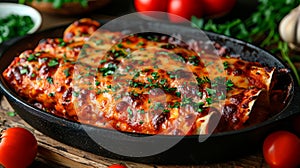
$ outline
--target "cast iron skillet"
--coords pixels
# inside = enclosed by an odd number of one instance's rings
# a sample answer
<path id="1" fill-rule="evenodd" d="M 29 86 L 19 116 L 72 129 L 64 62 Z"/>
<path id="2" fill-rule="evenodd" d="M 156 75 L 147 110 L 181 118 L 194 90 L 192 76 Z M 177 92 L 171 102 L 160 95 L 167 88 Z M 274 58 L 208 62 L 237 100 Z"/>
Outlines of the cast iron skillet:
<path id="1" fill-rule="evenodd" d="M 180 142 L 168 150 L 153 156 L 138 157 L 122 156 L 109 151 L 105 149 L 96 143 L 87 135 L 86 131 L 94 133 L 116 145 L 122 150 L 130 150 L 135 148 L 136 144 L 152 146 L 160 144 L 142 139 L 133 142 L 128 139 L 119 136 L 115 130 L 106 129 L 85 125 L 58 117 L 41 110 L 29 104 L 15 93 L 7 84 L 2 75 L 0 75 L 0 86 L 1 90 L 18 114 L 22 118 L 32 126 L 41 132 L 48 136 L 66 144 L 95 154 L 118 159 L 147 163 L 166 164 L 193 164 L 226 160 L 248 153 L 260 148 L 261 142 L 269 132 L 282 127 L 283 122 L 288 118 L 299 113 L 300 92 L 299 88 L 295 83 L 294 75 L 288 74 L 287 78 L 291 81 L 292 87 L 290 93 L 290 100 L 285 108 L 277 115 L 263 122 L 240 130 L 218 133 L 211 135 L 206 141 L 199 143 L 198 136 L 188 136 L 184 137 L 172 136 L 157 136 L 161 142 L 170 142 L 176 138 L 182 138 Z M 285 64 L 277 58 L 265 51 L 248 43 L 221 35 L 207 32 L 208 37 L 212 40 L 217 42 L 230 48 L 232 53 L 237 53 L 244 59 L 250 61 L 257 61 L 270 67 L 275 66 L 279 68 L 286 68 Z M 41 39 L 46 38 L 62 37 L 62 33 L 67 26 L 63 26 L 43 31 L 35 34 L 24 37 L 8 44 L 3 44 L 0 49 L 1 55 L 0 61 L 1 65 L 0 70 L 1 74 L 11 62 L 11 61 L 23 51 L 29 49 L 33 49 Z M 179 33 L 183 33 L 187 32 L 192 33 L 198 31 L 192 28 L 151 22 L 139 23 L 141 26 L 150 26 L 156 29 L 176 29 Z M 138 137 L 143 135 L 131 133 L 126 134 Z M 115 23 L 126 27 L 129 23 Z"/>

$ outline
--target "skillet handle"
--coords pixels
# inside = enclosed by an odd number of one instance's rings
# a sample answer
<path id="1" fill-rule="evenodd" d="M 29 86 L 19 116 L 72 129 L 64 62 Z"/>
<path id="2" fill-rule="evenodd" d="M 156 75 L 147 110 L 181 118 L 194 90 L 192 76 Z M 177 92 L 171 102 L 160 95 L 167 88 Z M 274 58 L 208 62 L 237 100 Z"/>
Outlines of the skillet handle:
<path id="1" fill-rule="evenodd" d="M 283 112 L 274 119 L 276 120 L 280 120 L 285 119 L 294 115 L 299 114 L 300 114 L 300 87 L 298 86 L 296 86 L 294 91 L 294 95 L 291 101 L 289 106 L 283 111 L 285 112 Z"/>

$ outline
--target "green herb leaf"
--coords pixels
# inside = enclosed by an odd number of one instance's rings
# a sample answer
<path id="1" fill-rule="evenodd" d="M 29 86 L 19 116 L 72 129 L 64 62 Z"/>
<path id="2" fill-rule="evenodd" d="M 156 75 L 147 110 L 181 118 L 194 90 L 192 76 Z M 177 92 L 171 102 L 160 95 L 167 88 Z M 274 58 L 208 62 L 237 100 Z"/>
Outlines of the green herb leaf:
<path id="1" fill-rule="evenodd" d="M 69 77 L 70 75 L 70 68 L 68 68 L 63 71 L 66 77 Z"/>
<path id="2" fill-rule="evenodd" d="M 20 70 L 20 74 L 27 74 L 28 72 L 27 68 L 22 69 Z"/>
<path id="3" fill-rule="evenodd" d="M 227 80 L 226 83 L 227 90 L 231 90 L 234 85 L 234 84 L 231 80 Z"/>
<path id="4" fill-rule="evenodd" d="M 17 114 L 13 111 L 8 111 L 6 114 L 11 117 L 17 116 L 15 115 Z"/>
<path id="5" fill-rule="evenodd" d="M 59 64 L 58 60 L 56 59 L 51 59 L 48 63 L 49 68 L 50 67 L 53 67 Z"/>
<path id="6" fill-rule="evenodd" d="M 27 61 L 31 61 L 36 60 L 36 58 L 34 54 L 29 54 L 28 59 L 27 57 Z"/>
<path id="7" fill-rule="evenodd" d="M 53 78 L 51 77 L 47 77 L 46 80 L 47 80 L 49 84 L 53 84 Z"/>

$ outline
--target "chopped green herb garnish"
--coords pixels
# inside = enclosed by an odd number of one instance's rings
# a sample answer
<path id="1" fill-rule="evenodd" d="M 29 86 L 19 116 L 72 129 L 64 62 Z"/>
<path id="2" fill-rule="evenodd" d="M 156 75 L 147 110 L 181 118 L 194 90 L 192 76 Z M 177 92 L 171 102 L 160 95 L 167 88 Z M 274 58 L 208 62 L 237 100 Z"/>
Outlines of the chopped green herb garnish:
<path id="1" fill-rule="evenodd" d="M 210 83 L 211 82 L 209 78 L 205 76 L 206 77 L 200 78 L 202 77 L 197 77 L 196 79 L 199 85 L 201 85 L 206 83 Z"/>
<path id="2" fill-rule="evenodd" d="M 226 95 L 222 92 L 220 96 L 218 96 L 218 99 L 221 100 L 225 100 L 226 99 Z"/>
<path id="3" fill-rule="evenodd" d="M 169 113 L 171 111 L 167 109 L 164 109 L 163 112 L 165 113 Z"/>
<path id="4" fill-rule="evenodd" d="M 198 108 L 197 112 L 199 113 L 203 112 L 203 109 L 202 108 Z"/>
<path id="5" fill-rule="evenodd" d="M 213 101 L 211 97 L 208 97 L 207 99 L 206 97 L 206 101 L 208 104 L 209 105 L 213 103 Z"/>
<path id="6" fill-rule="evenodd" d="M 167 92 L 173 92 L 177 90 L 177 88 L 172 88 L 164 87 L 164 90 Z"/>
<path id="7" fill-rule="evenodd" d="M 159 77 L 158 72 L 152 72 L 151 75 L 154 79 L 155 80 L 157 80 Z"/>
<path id="8" fill-rule="evenodd" d="M 176 78 L 177 76 L 173 74 L 170 74 L 169 78 L 170 77 L 172 79 Z"/>
<path id="9" fill-rule="evenodd" d="M 98 86 L 100 85 L 100 82 L 99 81 L 95 81 L 95 85 Z"/>
<path id="10" fill-rule="evenodd" d="M 48 96 L 53 97 L 55 96 L 55 93 L 52 92 L 48 94 Z"/>
<path id="11" fill-rule="evenodd" d="M 193 66 L 198 66 L 200 62 L 199 57 L 197 56 L 193 56 L 189 57 L 189 60 L 188 60 L 190 64 L 195 65 Z"/>
<path id="12" fill-rule="evenodd" d="M 144 42 L 140 42 L 136 45 L 139 46 L 143 46 L 144 44 Z"/>
<path id="13" fill-rule="evenodd" d="M 124 46 L 120 43 L 116 45 L 120 48 L 121 48 Z"/>
<path id="14" fill-rule="evenodd" d="M 95 42 L 96 45 L 100 45 L 103 44 L 103 40 L 101 39 L 97 40 Z"/>
<path id="15" fill-rule="evenodd" d="M 70 75 L 69 69 L 70 70 L 68 67 L 67 69 L 66 69 L 63 71 L 66 77 L 69 77 Z"/>
<path id="16" fill-rule="evenodd" d="M 227 80 L 226 83 L 227 90 L 231 90 L 234 85 L 234 84 L 231 80 Z"/>
<path id="17" fill-rule="evenodd" d="M 46 79 L 49 84 L 53 84 L 53 78 L 51 77 L 47 77 Z"/>
<path id="18" fill-rule="evenodd" d="M 31 61 L 36 60 L 36 58 L 34 54 L 29 54 L 28 59 L 27 57 L 27 61 Z"/>
<path id="19" fill-rule="evenodd" d="M 176 102 L 170 107 L 173 108 L 179 108 L 180 106 L 180 102 Z"/>
<path id="20" fill-rule="evenodd" d="M 167 79 L 162 79 L 158 82 L 163 85 L 167 82 Z"/>
<path id="21" fill-rule="evenodd" d="M 134 77 L 134 79 L 139 77 L 140 76 L 140 72 L 138 72 L 134 75 L 133 79 Z"/>
<path id="22" fill-rule="evenodd" d="M 223 63 L 223 64 L 225 71 L 228 67 L 228 62 L 226 61 L 224 62 Z"/>
<path id="23" fill-rule="evenodd" d="M 199 113 L 203 112 L 203 106 L 206 104 L 204 102 L 201 102 L 197 103 L 197 112 Z"/>
<path id="24" fill-rule="evenodd" d="M 106 60 L 102 60 L 101 59 L 100 64 L 107 62 Z"/>
<path id="25" fill-rule="evenodd" d="M 101 68 L 97 70 L 103 74 L 103 76 L 113 75 L 116 69 L 117 69 L 117 65 L 113 64 L 114 63 L 110 63 L 106 66 L 108 67 Z"/>
<path id="26" fill-rule="evenodd" d="M 148 82 L 152 83 L 154 81 L 152 79 L 148 77 L 147 80 Z"/>
<path id="27" fill-rule="evenodd" d="M 57 59 L 52 59 L 48 62 L 48 66 L 51 67 L 58 65 L 59 63 Z"/>
<path id="28" fill-rule="evenodd" d="M 11 117 L 17 116 L 15 115 L 17 114 L 13 111 L 8 111 L 6 114 Z"/>
<path id="29" fill-rule="evenodd" d="M 31 76 L 33 78 L 37 75 L 34 73 L 32 73 Z"/>
<path id="30" fill-rule="evenodd" d="M 79 96 L 79 92 L 73 91 L 72 94 L 74 97 L 78 97 Z"/>
<path id="31" fill-rule="evenodd" d="M 128 106 L 127 111 L 130 117 L 133 116 L 133 112 L 131 108 L 129 107 Z"/>
<path id="32" fill-rule="evenodd" d="M 27 68 L 23 68 L 25 69 L 21 69 L 20 72 L 22 74 L 27 74 L 28 72 Z"/>
<path id="33" fill-rule="evenodd" d="M 66 42 L 61 38 L 57 39 L 59 40 L 59 46 L 66 46 Z"/>
<path id="34" fill-rule="evenodd" d="M 181 106 L 184 106 L 192 103 L 192 101 L 193 103 L 192 98 L 188 98 L 184 97 L 181 102 Z"/>
<path id="35" fill-rule="evenodd" d="M 211 96 L 216 94 L 217 92 L 217 90 L 208 88 L 206 88 L 206 90 L 209 96 L 210 95 Z"/>
<path id="36" fill-rule="evenodd" d="M 198 95 L 196 96 L 202 97 L 203 95 L 203 93 L 198 91 L 196 94 Z"/>
<path id="37" fill-rule="evenodd" d="M 136 111 L 141 114 L 144 114 L 145 112 L 145 110 L 143 109 Z"/>

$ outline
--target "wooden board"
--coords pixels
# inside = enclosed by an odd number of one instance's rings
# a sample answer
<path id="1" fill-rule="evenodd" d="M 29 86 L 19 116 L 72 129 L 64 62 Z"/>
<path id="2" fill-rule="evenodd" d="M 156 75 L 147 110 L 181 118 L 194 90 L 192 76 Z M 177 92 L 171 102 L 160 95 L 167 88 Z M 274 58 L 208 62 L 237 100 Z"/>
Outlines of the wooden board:
<path id="1" fill-rule="evenodd" d="M 16 114 L 15 116 L 10 116 L 7 114 L 13 112 L 12 108 L 7 101 L 5 97 L 2 97 L 0 107 L 0 126 L 1 130 L 6 129 L 10 127 L 23 127 L 29 130 L 34 134 L 38 141 L 38 156 L 30 168 L 63 168 L 68 167 L 73 168 L 105 168 L 112 164 L 121 163 L 125 165 L 129 168 L 195 168 L 212 168 L 229 167 L 240 168 L 244 167 L 251 168 L 261 168 L 268 167 L 263 158 L 261 152 L 258 152 L 252 155 L 243 157 L 236 160 L 229 161 L 224 163 L 219 163 L 203 165 L 148 165 L 139 163 L 135 163 L 126 161 L 122 161 L 104 157 L 95 155 L 63 144 L 44 135 L 30 126 Z"/>

